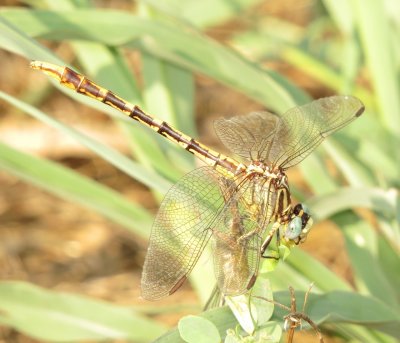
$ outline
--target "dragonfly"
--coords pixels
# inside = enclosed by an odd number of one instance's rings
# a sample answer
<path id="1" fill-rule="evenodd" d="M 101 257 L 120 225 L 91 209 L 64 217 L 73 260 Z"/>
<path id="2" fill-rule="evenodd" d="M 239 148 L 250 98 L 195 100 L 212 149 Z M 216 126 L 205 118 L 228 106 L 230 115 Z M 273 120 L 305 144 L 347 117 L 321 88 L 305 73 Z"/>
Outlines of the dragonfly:
<path id="1" fill-rule="evenodd" d="M 106 104 L 148 127 L 193 154 L 206 164 L 182 177 L 166 194 L 161 204 L 152 227 L 149 245 L 143 268 L 141 282 L 142 298 L 149 300 L 158 300 L 174 293 L 184 284 L 207 244 L 211 242 L 216 280 L 220 291 L 225 295 L 234 296 L 246 293 L 251 289 L 257 278 L 260 261 L 275 236 L 278 246 L 282 244 L 291 247 L 305 241 L 312 224 L 312 218 L 306 206 L 302 204 L 292 205 L 289 184 L 286 170 L 300 162 L 316 148 L 327 136 L 347 125 L 363 113 L 364 107 L 360 100 L 351 96 L 333 96 L 319 99 L 307 104 L 292 108 L 280 116 L 267 112 L 253 112 L 247 115 L 216 120 L 215 132 L 226 147 L 238 157 L 233 158 L 218 152 L 179 131 L 164 121 L 151 116 L 138 107 L 69 68 L 33 60 L 30 66 L 56 79 L 63 85 Z"/>

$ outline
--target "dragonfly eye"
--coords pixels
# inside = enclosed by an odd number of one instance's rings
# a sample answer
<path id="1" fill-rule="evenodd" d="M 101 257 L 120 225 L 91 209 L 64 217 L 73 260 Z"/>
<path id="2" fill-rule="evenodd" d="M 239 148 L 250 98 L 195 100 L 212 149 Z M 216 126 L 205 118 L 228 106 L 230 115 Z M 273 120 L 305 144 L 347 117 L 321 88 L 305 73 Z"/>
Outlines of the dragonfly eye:
<path id="1" fill-rule="evenodd" d="M 300 217 L 294 217 L 290 222 L 286 230 L 284 235 L 286 239 L 290 240 L 294 240 L 298 238 L 300 235 L 302 231 L 302 221 Z"/>
<path id="2" fill-rule="evenodd" d="M 293 209 L 293 217 L 289 223 L 287 228 L 284 234 L 284 236 L 287 240 L 291 240 L 298 244 L 305 241 L 307 235 L 311 227 L 313 222 L 310 213 L 308 209 L 305 205 L 301 204 L 297 204 Z"/>

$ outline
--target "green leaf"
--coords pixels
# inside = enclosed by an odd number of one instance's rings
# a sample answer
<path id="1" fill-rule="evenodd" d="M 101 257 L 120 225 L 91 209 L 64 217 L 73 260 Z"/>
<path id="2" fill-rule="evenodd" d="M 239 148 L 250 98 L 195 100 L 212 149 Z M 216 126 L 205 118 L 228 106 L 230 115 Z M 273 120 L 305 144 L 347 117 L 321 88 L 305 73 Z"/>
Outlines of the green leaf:
<path id="1" fill-rule="evenodd" d="M 272 289 L 270 284 L 270 280 L 262 277 L 258 277 L 256 282 L 254 286 L 251 291 L 251 295 L 250 300 L 251 304 L 253 304 L 256 310 L 256 316 L 254 315 L 256 322 L 258 327 L 266 325 L 269 321 L 272 315 L 274 310 L 274 306 L 272 302 L 269 302 L 264 299 L 273 300 L 273 296 Z M 262 300 L 258 297 L 264 298 Z"/>
<path id="2" fill-rule="evenodd" d="M 117 11 L 86 10 L 66 11 L 62 13 L 50 11 L 11 9 L 3 9 L 0 14 L 2 16 L 32 36 L 55 40 L 72 39 L 85 39 L 113 46 L 120 46 L 124 45 L 137 48 L 138 44 L 149 53 L 194 71 L 203 73 L 227 85 L 243 92 L 278 112 L 282 112 L 298 103 L 305 103 L 309 98 L 300 90 L 294 87 L 284 78 L 272 72 L 267 71 L 247 61 L 229 49 L 185 26 L 153 20 L 148 20 Z"/>
<path id="3" fill-rule="evenodd" d="M 278 283 L 273 282 L 277 279 L 280 279 L 280 284 L 286 288 L 288 284 L 292 286 L 296 289 L 305 289 L 309 286 L 310 282 L 314 282 L 317 288 L 322 291 L 343 290 L 350 290 L 351 288 L 349 284 L 338 276 L 331 270 L 302 250 L 300 249 L 292 249 L 290 256 L 285 262 L 280 264 L 275 272 L 270 275 L 271 281 L 275 288 Z"/>
<path id="4" fill-rule="evenodd" d="M 395 189 L 385 190 L 378 188 L 372 188 L 362 187 L 358 188 L 348 187 L 344 187 L 333 193 L 315 197 L 307 202 L 313 216 L 318 220 L 322 220 L 328 218 L 334 214 L 342 211 L 356 207 L 364 207 L 375 211 L 388 218 L 394 219 L 396 215 L 396 198 L 398 193 Z"/>
<path id="5" fill-rule="evenodd" d="M 221 338 L 217 329 L 214 324 L 210 321 L 202 317 L 190 315 L 182 318 L 178 324 L 179 333 L 184 340 L 189 343 L 217 343 L 221 342 Z"/>
<path id="6" fill-rule="evenodd" d="M 129 202 L 123 198 L 116 192 L 68 169 L 52 162 L 34 157 L 18 151 L 0 142 L 0 168 L 9 172 L 33 184 L 61 197 L 79 204 L 94 210 L 122 225 L 137 234 L 143 237 L 148 237 L 153 218 L 148 212 L 138 205 Z"/>
<path id="7" fill-rule="evenodd" d="M 331 17 L 336 23 L 337 28 L 342 31 L 346 34 L 351 35 L 354 25 L 354 20 L 353 13 L 351 7 L 351 3 L 347 0 L 321 0 L 329 13 Z"/>
<path id="8" fill-rule="evenodd" d="M 92 300 L 82 296 L 50 291 L 22 282 L 1 282 L 0 287 L 0 323 L 12 327 L 34 338 L 42 341 L 63 342 L 102 340 L 130 340 L 138 342 L 151 341 L 166 331 L 163 326 L 140 315 L 131 308 L 118 306 L 101 301 Z"/>
<path id="9" fill-rule="evenodd" d="M 365 327 L 379 330 L 396 338 L 400 338 L 400 332 L 398 328 L 400 324 L 400 315 L 390 306 L 373 297 L 361 295 L 353 292 L 337 291 L 333 291 L 328 293 L 320 295 L 313 293 L 310 294 L 305 311 L 308 316 L 317 324 L 326 323 L 356 323 Z M 290 307 L 290 296 L 288 292 L 275 292 L 275 301 Z M 297 308 L 302 309 L 304 297 L 304 292 L 296 291 L 296 296 Z M 282 321 L 283 316 L 287 315 L 287 312 L 277 306 L 273 318 Z"/>
<path id="10" fill-rule="evenodd" d="M 166 0 L 162 1 L 150 0 L 143 0 L 143 2 L 152 6 L 153 8 L 184 21 L 187 21 L 198 27 L 207 27 L 213 25 L 219 24 L 223 21 L 230 19 L 235 16 L 240 15 L 245 11 L 259 2 L 261 0 L 237 0 L 233 3 L 229 0 L 221 0 L 217 1 L 213 0 L 204 0 L 200 1 L 196 0 L 188 0 L 183 2 L 179 0 Z"/>
<path id="11" fill-rule="evenodd" d="M 336 142 L 334 138 L 330 138 L 330 139 L 326 141 L 324 146 L 326 150 L 339 169 L 343 174 L 350 185 L 354 187 L 373 186 L 374 180 L 365 168 L 354 158 L 354 154 L 344 148 Z"/>
<path id="12" fill-rule="evenodd" d="M 400 306 L 398 303 L 398 290 L 391 285 L 384 273 L 377 257 L 378 253 L 378 239 L 375 230 L 367 223 L 358 219 L 358 217 L 351 213 L 346 212 L 335 216 L 335 220 L 342 229 L 346 242 L 349 259 L 354 271 L 357 288 L 361 293 L 370 294 L 386 303 L 394 309 L 400 310 Z M 400 263 L 400 260 L 397 256 L 397 262 Z"/>
<path id="13" fill-rule="evenodd" d="M 200 316 L 212 322 L 218 329 L 220 337 L 224 338 L 228 329 L 233 328 L 238 324 L 237 321 L 227 306 L 214 309 L 202 313 Z M 153 343 L 171 343 L 180 342 L 182 339 L 177 328 L 175 328 L 162 336 Z"/>
<path id="14" fill-rule="evenodd" d="M 392 41 L 390 40 L 392 28 L 384 7 L 384 1 L 366 0 L 356 0 L 351 2 L 356 19 L 356 24 L 360 35 L 363 48 L 367 61 L 370 74 L 377 97 L 378 104 L 382 115 L 383 123 L 388 130 L 396 135 L 400 135 L 400 96 L 400 88 L 399 81 L 396 74 L 395 56 Z M 372 21 L 375 24 L 371 25 Z"/>
<path id="15" fill-rule="evenodd" d="M 0 98 L 8 102 L 19 109 L 37 119 L 57 129 L 68 136 L 76 140 L 97 154 L 128 175 L 147 186 L 161 193 L 165 193 L 170 188 L 171 184 L 159 175 L 152 171 L 144 168 L 139 164 L 126 157 L 113 149 L 79 132 L 72 128 L 71 128 L 41 111 L 27 104 L 0 91 Z"/>

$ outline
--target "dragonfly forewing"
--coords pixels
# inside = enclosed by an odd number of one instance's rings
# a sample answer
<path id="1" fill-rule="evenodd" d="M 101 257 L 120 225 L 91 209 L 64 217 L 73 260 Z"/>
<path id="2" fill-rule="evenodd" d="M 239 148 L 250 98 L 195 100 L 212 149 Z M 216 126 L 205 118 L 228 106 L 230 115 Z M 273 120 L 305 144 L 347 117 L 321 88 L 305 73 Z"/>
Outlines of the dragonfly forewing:
<path id="1" fill-rule="evenodd" d="M 261 161 L 271 169 L 280 168 L 284 170 L 300 162 L 309 154 L 329 135 L 350 123 L 364 112 L 364 107 L 360 100 L 351 96 L 333 96 L 316 100 L 310 103 L 290 109 L 280 117 L 269 112 L 254 112 L 247 115 L 217 120 L 215 124 L 216 133 L 227 148 L 238 155 L 250 161 Z"/>
<path id="2" fill-rule="evenodd" d="M 212 234 L 211 227 L 225 205 L 223 190 L 220 185 L 221 175 L 210 167 L 202 167 L 187 174 L 171 188 L 165 197 L 161 205 L 152 228 L 149 247 L 144 264 L 141 285 L 143 298 L 150 300 L 156 300 L 171 294 L 181 286 L 196 263 Z"/>

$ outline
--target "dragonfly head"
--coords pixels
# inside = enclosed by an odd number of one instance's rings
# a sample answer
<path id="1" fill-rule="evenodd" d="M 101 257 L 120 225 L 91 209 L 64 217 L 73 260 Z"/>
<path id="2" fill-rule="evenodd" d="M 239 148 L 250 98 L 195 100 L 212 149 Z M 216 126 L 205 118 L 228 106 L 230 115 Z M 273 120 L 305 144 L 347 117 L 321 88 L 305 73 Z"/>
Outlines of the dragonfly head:
<path id="1" fill-rule="evenodd" d="M 298 203 L 293 209 L 291 218 L 285 230 L 283 235 L 286 241 L 291 242 L 296 244 L 296 245 L 305 241 L 308 233 L 313 223 L 310 213 L 308 209 L 305 205 Z"/>

